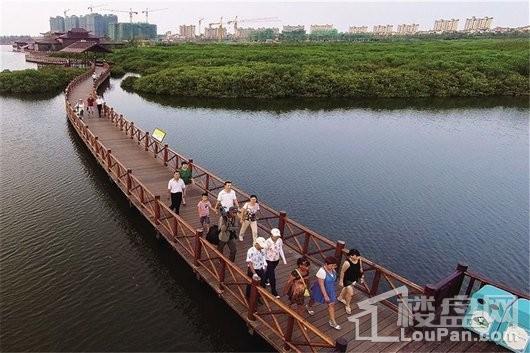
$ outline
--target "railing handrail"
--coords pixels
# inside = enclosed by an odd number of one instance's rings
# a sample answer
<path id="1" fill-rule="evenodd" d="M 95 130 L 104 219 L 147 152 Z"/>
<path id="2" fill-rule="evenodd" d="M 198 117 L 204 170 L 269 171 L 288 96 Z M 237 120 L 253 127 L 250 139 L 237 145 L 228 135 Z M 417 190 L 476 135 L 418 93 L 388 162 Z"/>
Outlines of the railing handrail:
<path id="1" fill-rule="evenodd" d="M 517 289 L 509 287 L 503 283 L 486 278 L 485 276 L 477 272 L 467 270 L 463 273 L 468 277 L 477 280 L 483 284 L 488 284 L 494 286 L 511 293 L 518 297 L 530 300 L 530 296 L 529 294 Z"/>

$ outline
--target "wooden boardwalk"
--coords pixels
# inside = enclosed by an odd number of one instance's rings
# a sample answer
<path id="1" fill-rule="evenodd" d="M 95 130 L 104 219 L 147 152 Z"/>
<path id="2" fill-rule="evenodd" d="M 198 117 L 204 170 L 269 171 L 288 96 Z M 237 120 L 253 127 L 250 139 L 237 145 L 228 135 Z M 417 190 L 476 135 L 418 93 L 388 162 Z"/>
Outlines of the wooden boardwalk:
<path id="1" fill-rule="evenodd" d="M 93 89 L 93 82 L 89 72 L 71 83 L 67 90 L 66 106 L 68 118 L 93 155 L 131 202 L 186 261 L 199 278 L 203 280 L 248 323 L 250 330 L 262 335 L 277 351 L 330 351 L 334 349 L 337 339 L 347 341 L 347 352 L 446 352 L 503 351 L 500 347 L 488 342 L 452 342 L 447 338 L 437 342 L 404 342 L 376 343 L 365 340 L 355 340 L 355 333 L 365 336 L 371 332 L 371 316 L 367 315 L 360 317 L 358 328 L 348 320 L 343 304 L 337 303 L 337 322 L 343 327 L 339 332 L 328 325 L 326 305 L 315 305 L 315 316 L 299 315 L 289 306 L 285 296 L 278 300 L 267 291 L 252 285 L 252 297 L 259 293 L 263 301 L 262 305 L 246 301 L 244 295 L 245 288 L 251 281 L 246 275 L 245 257 L 252 240 L 249 229 L 243 242 L 238 242 L 236 261 L 232 264 L 202 237 L 196 207 L 202 192 L 208 191 L 213 205 L 223 181 L 191 160 L 194 183 L 188 193 L 186 206 L 181 206 L 180 218 L 169 210 L 170 199 L 167 190 L 167 184 L 176 166 L 187 159 L 154 140 L 146 133 L 108 107 L 102 117 L 85 115 L 81 121 L 71 108 L 79 98 L 84 100 Z M 277 270 L 277 289 L 281 293 L 289 273 L 295 268 L 297 258 L 303 254 L 310 258 L 313 264 L 311 272 L 313 276 L 325 256 L 333 255 L 344 258 L 344 243 L 330 241 L 292 220 L 283 212 L 278 212 L 260 202 L 262 208 L 259 219 L 259 233 L 267 239 L 270 228 L 277 227 L 281 229 L 286 249 L 287 265 L 279 264 Z M 366 283 L 356 291 L 354 301 L 359 301 L 404 285 L 413 296 L 427 294 L 426 288 L 417 285 L 365 258 L 364 263 Z M 395 301 L 390 299 L 377 304 L 378 312 L 378 331 L 380 335 L 399 336 L 401 329 L 397 324 L 398 318 Z M 477 279 L 464 269 L 460 268 L 455 272 L 460 289 L 469 293 L 486 282 L 483 278 Z M 95 85 L 99 85 L 109 75 L 108 66 L 94 68 L 99 77 Z M 235 188 L 240 204 L 248 199 L 249 195 Z M 353 314 L 360 313 L 360 309 L 354 306 Z M 213 214 L 211 218 L 215 224 L 217 217 Z"/>

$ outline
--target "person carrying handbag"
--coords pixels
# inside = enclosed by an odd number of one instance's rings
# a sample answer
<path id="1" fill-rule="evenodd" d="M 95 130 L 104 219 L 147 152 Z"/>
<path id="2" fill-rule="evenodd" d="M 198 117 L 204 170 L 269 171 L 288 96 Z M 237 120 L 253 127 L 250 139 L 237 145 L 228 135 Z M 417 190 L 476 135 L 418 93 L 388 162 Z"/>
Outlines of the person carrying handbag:
<path id="1" fill-rule="evenodd" d="M 297 258 L 297 268 L 290 273 L 288 280 L 284 289 L 284 293 L 288 296 L 291 305 L 294 305 L 297 312 L 303 316 L 304 307 L 309 315 L 314 315 L 314 311 L 309 308 L 306 303 L 306 298 L 310 297 L 308 282 L 310 263 L 306 257 Z"/>

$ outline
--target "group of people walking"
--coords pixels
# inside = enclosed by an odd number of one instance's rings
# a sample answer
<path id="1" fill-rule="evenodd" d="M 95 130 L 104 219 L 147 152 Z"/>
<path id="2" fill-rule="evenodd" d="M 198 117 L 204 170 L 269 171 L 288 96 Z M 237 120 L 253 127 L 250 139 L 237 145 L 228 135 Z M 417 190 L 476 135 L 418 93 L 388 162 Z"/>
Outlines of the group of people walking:
<path id="1" fill-rule="evenodd" d="M 83 99 L 79 99 L 77 103 L 75 104 L 74 109 L 78 116 L 82 119 L 85 117 L 96 117 L 96 108 L 97 110 L 97 116 L 100 117 L 102 116 L 102 112 L 105 102 L 102 96 L 98 95 L 95 93 L 91 93 L 84 102 Z"/>
<path id="2" fill-rule="evenodd" d="M 287 261 L 284 253 L 282 236 L 280 230 L 276 228 L 271 229 L 268 240 L 258 234 L 258 212 L 260 208 L 257 195 L 250 195 L 249 201 L 240 206 L 235 192 L 230 181 L 225 181 L 222 189 L 219 193 L 214 206 L 209 202 L 208 193 L 203 193 L 197 205 L 197 210 L 200 223 L 207 235 L 207 239 L 216 244 L 219 251 L 223 253 L 227 245 L 229 249 L 228 257 L 230 261 L 235 262 L 237 251 L 237 241 L 244 242 L 246 230 L 250 227 L 252 238 L 252 245 L 246 252 L 247 275 L 252 278 L 255 274 L 259 279 L 259 283 L 262 288 L 270 287 L 271 294 L 278 298 L 282 298 L 277 290 L 276 269 L 280 262 L 287 266 Z M 340 330 L 341 326 L 336 322 L 335 305 L 337 301 L 343 303 L 347 314 L 351 314 L 352 310 L 351 305 L 355 285 L 363 282 L 363 273 L 361 256 L 358 250 L 351 248 L 338 274 L 336 269 L 340 265 L 335 257 L 331 256 L 325 258 L 324 263 L 316 273 L 313 280 L 310 275 L 310 269 L 311 263 L 307 257 L 301 257 L 297 259 L 296 267 L 290 274 L 288 279 L 283 288 L 283 292 L 288 298 L 290 304 L 302 315 L 306 312 L 310 315 L 314 315 L 313 306 L 317 303 L 326 304 L 329 318 L 329 325 L 335 329 Z M 180 169 L 175 172 L 174 177 L 168 182 L 168 189 L 171 195 L 171 207 L 178 215 L 181 204 L 185 205 L 186 188 L 193 183 L 190 169 L 187 163 L 183 162 Z M 210 226 L 210 211 L 220 216 L 217 225 Z M 250 295 L 251 286 L 247 286 L 246 293 L 247 299 Z M 341 290 L 338 296 L 336 289 L 337 283 Z"/>

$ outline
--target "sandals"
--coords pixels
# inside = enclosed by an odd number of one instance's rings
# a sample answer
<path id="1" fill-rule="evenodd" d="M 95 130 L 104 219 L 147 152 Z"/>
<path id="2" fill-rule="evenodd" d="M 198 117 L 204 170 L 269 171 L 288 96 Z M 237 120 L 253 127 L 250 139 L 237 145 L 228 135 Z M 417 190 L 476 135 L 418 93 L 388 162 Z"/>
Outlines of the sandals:
<path id="1" fill-rule="evenodd" d="M 306 311 L 307 311 L 310 316 L 311 314 L 311 316 L 315 314 L 315 312 L 308 307 L 306 305 Z"/>

